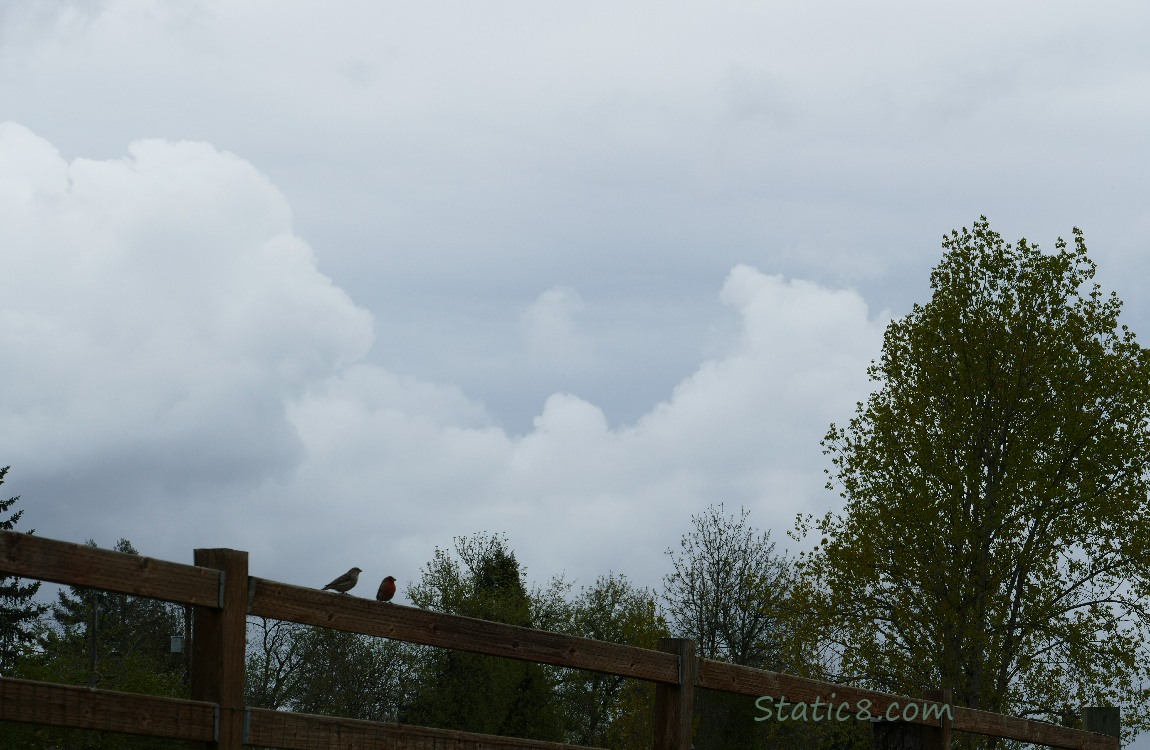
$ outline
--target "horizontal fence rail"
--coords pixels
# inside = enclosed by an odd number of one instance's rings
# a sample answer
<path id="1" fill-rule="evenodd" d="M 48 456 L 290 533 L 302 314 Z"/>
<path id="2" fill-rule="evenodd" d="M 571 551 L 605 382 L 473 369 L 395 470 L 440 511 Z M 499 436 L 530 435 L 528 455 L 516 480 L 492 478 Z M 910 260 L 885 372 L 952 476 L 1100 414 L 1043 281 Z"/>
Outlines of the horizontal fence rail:
<path id="1" fill-rule="evenodd" d="M 529 749 L 560 750 L 576 746 L 251 708 L 242 705 L 247 614 L 427 645 L 656 682 L 655 749 L 689 750 L 695 687 L 785 700 L 790 704 L 844 706 L 853 719 L 865 699 L 869 715 L 881 719 L 893 705 L 917 704 L 913 717 L 897 711 L 896 715 L 933 733 L 935 747 L 953 730 L 1006 738 L 1073 750 L 1120 750 L 1117 737 L 956 706 L 951 721 L 940 720 L 943 692 L 931 691 L 932 698 L 913 698 L 696 658 L 692 641 L 664 638 L 658 651 L 425 610 L 247 576 L 247 553 L 230 550 L 195 550 L 196 565 L 186 565 L 0 530 L 0 576 L 13 575 L 194 605 L 191 675 L 193 701 L 0 678 L 0 720 L 138 734 L 204 742 L 206 747 L 234 749 L 245 745 L 305 749 L 393 747 L 445 750 Z"/>
<path id="2" fill-rule="evenodd" d="M 1076 750 L 1117 750 L 1119 746 L 1118 738 L 1069 728 L 1043 722 L 956 706 L 954 710 L 954 729 L 962 731 Z"/>
<path id="3" fill-rule="evenodd" d="M 678 660 L 674 654 L 438 612 L 290 585 L 252 577 L 249 595 L 249 614 L 426 645 L 443 647 L 508 658 L 600 672 L 657 682 L 678 683 Z"/>
<path id="4" fill-rule="evenodd" d="M 853 719 L 857 714 L 859 701 L 866 700 L 868 713 L 877 719 L 885 717 L 892 704 L 897 704 L 890 715 L 902 717 L 902 707 L 912 704 L 917 707 L 913 718 L 906 718 L 905 722 L 940 727 L 939 715 L 944 705 L 941 701 L 903 696 L 826 682 L 705 659 L 700 659 L 697 687 L 755 696 L 785 697 L 789 704 L 805 703 L 810 707 L 817 699 L 823 706 L 849 704 L 843 711 Z M 1115 750 L 1119 747 L 1116 738 L 1038 721 L 981 711 L 959 706 L 951 706 L 953 717 L 950 727 L 954 730 L 1018 740 L 1073 750 Z M 922 710 L 929 705 L 930 711 Z"/>
<path id="5" fill-rule="evenodd" d="M 14 679 L 0 679 L 0 720 L 191 741 L 212 742 L 216 739 L 217 705 L 211 703 Z M 576 745 L 377 722 L 251 708 L 245 710 L 243 744 L 258 747 L 272 747 L 282 750 L 363 750 L 384 747 L 437 750 L 599 750 Z"/>
<path id="6" fill-rule="evenodd" d="M 0 531 L 0 572 L 57 583 L 85 587 L 185 604 L 221 608 L 221 571 L 183 564 L 8 531 Z"/>
<path id="7" fill-rule="evenodd" d="M 465 732 L 269 710 L 252 708 L 248 712 L 248 730 L 244 744 L 259 747 L 272 747 L 282 750 L 374 750 L 378 748 L 401 748 L 409 750 L 599 750 L 581 746 Z"/>
<path id="8" fill-rule="evenodd" d="M 0 720 L 40 724 L 71 728 L 115 732 L 163 738 L 202 741 L 214 741 L 218 707 L 212 703 L 22 680 L 5 678 L 0 680 Z"/>

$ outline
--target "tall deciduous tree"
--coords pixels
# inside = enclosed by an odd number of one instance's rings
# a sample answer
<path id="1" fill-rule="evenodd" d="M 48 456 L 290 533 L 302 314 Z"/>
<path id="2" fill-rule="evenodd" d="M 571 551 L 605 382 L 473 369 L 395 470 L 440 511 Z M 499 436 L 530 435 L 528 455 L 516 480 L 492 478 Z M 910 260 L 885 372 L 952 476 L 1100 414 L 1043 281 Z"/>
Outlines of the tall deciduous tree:
<path id="1" fill-rule="evenodd" d="M 542 665 L 445 649 L 424 649 L 424 657 L 416 672 L 416 689 L 410 703 L 401 712 L 401 721 L 445 728 L 546 740 L 561 740 L 563 728 L 560 708 L 553 692 L 554 675 Z M 502 536 L 479 535 L 455 539 L 455 555 L 439 549 L 425 569 L 421 581 L 409 590 L 410 599 L 419 606 L 471 617 L 535 628 L 540 618 L 557 619 L 550 606 L 539 607 L 539 602 L 555 602 L 557 597 L 532 596 L 526 588 L 521 567 Z"/>
<path id="2" fill-rule="evenodd" d="M 826 587 L 824 624 L 838 624 L 843 674 L 883 689 L 916 695 L 926 687 L 953 688 L 956 702 L 984 710 L 1058 719 L 1066 706 L 1124 704 L 1123 723 L 1130 728 L 1146 725 L 1148 701 L 1138 687 L 1150 676 L 1142 646 L 1149 622 L 1144 598 L 1150 591 L 1150 355 L 1119 320 L 1121 300 L 1099 288 L 1081 231 L 1074 229 L 1073 247 L 1060 239 L 1051 255 L 1024 240 L 1007 245 L 984 218 L 943 238 L 944 257 L 931 276 L 932 299 L 887 327 L 881 358 L 868 371 L 878 388 L 844 428 L 832 425 L 823 444 L 831 459 L 828 488 L 839 488 L 846 508 L 816 523 L 824 539 L 802 565 Z"/>
<path id="3" fill-rule="evenodd" d="M 289 621 L 271 620 L 265 617 L 248 617 L 245 663 L 245 705 L 280 710 L 290 705 L 297 678 L 303 664 L 302 638 L 307 626 Z"/>
<path id="4" fill-rule="evenodd" d="M 758 668 L 777 669 L 786 667 L 786 633 L 784 605 L 793 582 L 790 563 L 775 551 L 775 544 L 766 532 L 759 532 L 748 523 L 749 510 L 741 509 L 738 517 L 726 515 L 723 504 L 719 504 L 692 518 L 693 529 L 681 538 L 679 550 L 667 550 L 673 570 L 664 577 L 664 603 L 672 630 L 697 642 L 700 656 Z"/>
<path id="5" fill-rule="evenodd" d="M 696 641 L 699 656 L 764 669 L 801 672 L 807 644 L 795 637 L 790 600 L 795 581 L 791 561 L 777 552 L 768 532 L 759 532 L 748 522 L 749 511 L 743 508 L 738 515 L 727 515 L 722 503 L 692 517 L 693 529 L 681 538 L 679 550 L 667 550 L 673 570 L 664 577 L 664 603 L 671 630 Z M 773 746 L 807 747 L 827 739 L 804 731 L 801 736 L 775 724 L 759 724 L 747 719 L 755 714 L 753 697 L 700 689 L 697 693 L 698 724 L 694 736 L 699 747 L 738 747 L 750 749 Z"/>
<path id="6" fill-rule="evenodd" d="M 654 684 L 603 673 L 569 669 L 560 671 L 559 696 L 566 719 L 566 742 L 584 746 L 620 748 L 649 748 L 654 733 L 653 710 Z M 570 606 L 570 620 L 564 629 L 571 634 L 593 639 L 653 649 L 657 648 L 659 638 L 667 634 L 666 624 L 658 614 L 655 592 L 633 586 L 624 575 L 609 574 L 600 577 L 590 586 L 582 589 Z"/>
<path id="7" fill-rule="evenodd" d="M 293 633 L 300 657 L 287 686 L 288 706 L 294 711 L 380 721 L 395 721 L 398 712 L 407 673 L 407 643 L 317 627 L 306 627 Z"/>
<path id="8" fill-rule="evenodd" d="M 20 577 L 0 577 L 0 674 L 11 674 L 19 657 L 32 645 L 36 638 L 36 625 L 47 607 L 36 603 L 34 598 L 40 587 L 40 582 L 21 582 Z M 24 510 L 13 511 L 6 519 L 0 517 L 0 529 L 13 531 Z M 13 497 L 6 500 L 0 500 L 0 514 L 7 513 L 20 497 Z M 10 467 L 0 467 L 0 482 L 1 486 Z"/>

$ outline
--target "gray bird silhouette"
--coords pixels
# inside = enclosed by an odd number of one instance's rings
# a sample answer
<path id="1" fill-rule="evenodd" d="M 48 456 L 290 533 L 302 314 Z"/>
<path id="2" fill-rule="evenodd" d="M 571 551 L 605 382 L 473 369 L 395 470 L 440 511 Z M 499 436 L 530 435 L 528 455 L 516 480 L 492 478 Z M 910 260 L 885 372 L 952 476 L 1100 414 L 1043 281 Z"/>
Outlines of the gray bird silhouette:
<path id="1" fill-rule="evenodd" d="M 361 573 L 361 569 L 357 567 L 353 567 L 347 572 L 324 586 L 321 590 L 326 590 L 330 589 L 342 593 L 346 593 L 357 584 L 359 575 Z"/>

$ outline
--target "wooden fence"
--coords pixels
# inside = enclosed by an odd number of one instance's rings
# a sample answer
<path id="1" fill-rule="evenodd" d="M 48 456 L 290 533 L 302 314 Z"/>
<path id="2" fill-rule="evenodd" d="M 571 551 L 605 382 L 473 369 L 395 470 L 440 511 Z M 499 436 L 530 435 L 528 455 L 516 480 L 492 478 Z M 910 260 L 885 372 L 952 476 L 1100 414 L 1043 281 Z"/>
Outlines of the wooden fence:
<path id="1" fill-rule="evenodd" d="M 755 696 L 786 696 L 789 703 L 823 704 L 834 693 L 836 707 L 868 700 L 871 715 L 900 715 L 898 707 L 916 703 L 916 716 L 903 718 L 918 726 L 923 748 L 949 748 L 951 731 L 969 732 L 1076 750 L 1119 750 L 1118 737 L 954 706 L 952 719 L 939 718 L 949 693 L 933 691 L 920 698 L 910 698 L 697 658 L 690 639 L 663 639 L 656 651 L 345 596 L 249 576 L 247 552 L 224 549 L 196 549 L 193 566 L 6 531 L 0 531 L 0 573 L 174 602 L 193 607 L 190 673 L 191 701 L 0 677 L 0 720 L 188 740 L 209 748 L 236 750 L 244 745 L 304 750 L 374 748 L 455 750 L 564 749 L 571 745 L 252 708 L 243 705 L 248 614 L 403 641 L 635 678 L 656 683 L 654 747 L 658 750 L 690 750 L 695 688 L 704 688 Z"/>

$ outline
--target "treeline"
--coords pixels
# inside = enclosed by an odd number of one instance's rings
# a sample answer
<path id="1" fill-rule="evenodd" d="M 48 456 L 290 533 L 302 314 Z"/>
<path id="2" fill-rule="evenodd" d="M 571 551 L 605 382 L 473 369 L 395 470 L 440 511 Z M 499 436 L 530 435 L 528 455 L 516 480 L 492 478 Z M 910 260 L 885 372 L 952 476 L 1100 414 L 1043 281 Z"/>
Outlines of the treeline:
<path id="1" fill-rule="evenodd" d="M 789 598 L 795 587 L 794 561 L 777 552 L 768 535 L 750 527 L 747 510 L 730 516 L 718 505 L 693 518 L 693 529 L 669 555 L 670 566 L 661 595 L 632 583 L 625 575 L 610 573 L 577 590 L 562 578 L 532 587 L 505 536 L 485 534 L 456 538 L 451 549 L 438 549 L 406 592 L 416 607 L 654 649 L 660 637 L 674 634 L 695 639 L 701 656 L 794 673 L 820 672 L 817 653 L 797 647 Z M 653 684 L 615 676 L 468 653 L 254 617 L 249 620 L 245 703 L 251 706 L 615 748 L 651 747 Z M 160 695 L 188 697 L 187 651 L 172 653 L 171 636 L 183 637 L 190 630 L 185 607 L 149 599 L 69 587 L 50 605 L 36 604 L 25 595 L 23 635 L 0 667 L 7 676 Z M 717 747 L 826 747 L 829 738 L 842 748 L 852 747 L 855 727 L 782 727 L 755 723 L 753 699 L 719 694 L 700 696 L 699 739 Z M 0 733 L 0 748 L 83 747 L 91 748 L 160 747 L 156 740 L 9 724 Z M 131 542 L 121 538 L 114 550 L 137 555 Z"/>

